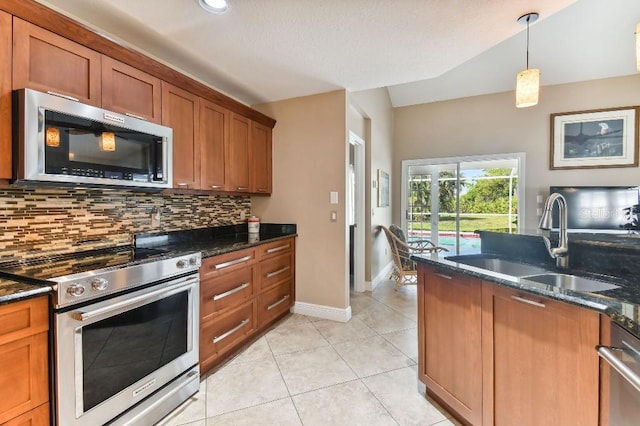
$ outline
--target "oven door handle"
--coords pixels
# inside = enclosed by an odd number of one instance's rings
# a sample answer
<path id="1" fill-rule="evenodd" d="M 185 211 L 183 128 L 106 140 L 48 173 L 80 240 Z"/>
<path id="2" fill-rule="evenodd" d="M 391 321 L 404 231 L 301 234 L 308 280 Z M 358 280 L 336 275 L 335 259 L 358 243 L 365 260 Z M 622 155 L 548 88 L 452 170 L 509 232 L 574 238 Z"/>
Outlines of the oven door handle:
<path id="1" fill-rule="evenodd" d="M 640 377 L 627 365 L 614 354 L 614 351 L 623 351 L 623 349 L 615 348 L 604 346 L 597 346 L 598 355 L 603 359 L 639 392 L 640 392 Z"/>
<path id="2" fill-rule="evenodd" d="M 181 282 L 176 284 L 157 290 L 137 296 L 100 308 L 85 312 L 74 312 L 70 314 L 72 318 L 79 321 L 86 321 L 99 316 L 109 313 L 123 310 L 136 305 L 143 305 L 151 301 L 156 300 L 162 297 L 166 297 L 178 293 L 188 287 L 193 286 L 193 282 Z"/>

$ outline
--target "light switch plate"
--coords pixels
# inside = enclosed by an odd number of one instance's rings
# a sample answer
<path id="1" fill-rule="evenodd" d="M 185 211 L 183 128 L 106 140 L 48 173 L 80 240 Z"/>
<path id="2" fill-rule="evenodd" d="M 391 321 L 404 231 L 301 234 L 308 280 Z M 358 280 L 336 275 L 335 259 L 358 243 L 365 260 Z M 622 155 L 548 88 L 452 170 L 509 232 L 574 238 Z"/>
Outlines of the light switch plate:
<path id="1" fill-rule="evenodd" d="M 330 203 L 333 204 L 338 204 L 338 192 L 333 191 L 331 192 L 330 193 Z"/>
<path id="2" fill-rule="evenodd" d="M 332 222 L 336 222 L 337 220 L 337 211 L 331 211 L 330 218 Z"/>

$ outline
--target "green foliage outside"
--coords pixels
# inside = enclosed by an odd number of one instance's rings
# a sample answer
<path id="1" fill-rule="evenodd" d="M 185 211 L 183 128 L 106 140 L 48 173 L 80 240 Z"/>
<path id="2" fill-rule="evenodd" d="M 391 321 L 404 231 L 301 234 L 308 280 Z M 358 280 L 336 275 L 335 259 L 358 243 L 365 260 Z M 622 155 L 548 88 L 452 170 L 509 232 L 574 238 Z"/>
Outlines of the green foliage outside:
<path id="1" fill-rule="evenodd" d="M 490 178 L 498 176 L 510 176 L 511 170 L 507 168 L 484 169 L 481 177 L 490 177 L 487 179 L 467 180 L 462 173 L 460 179 L 460 188 L 463 193 L 460 197 L 460 230 L 464 232 L 472 232 L 479 229 L 491 229 L 500 230 L 509 228 L 509 178 Z M 410 181 L 410 219 L 409 228 L 415 230 L 421 229 L 426 230 L 430 229 L 431 183 L 429 175 Z M 455 172 L 441 172 L 439 182 L 439 231 L 456 231 L 456 226 L 455 220 L 456 203 Z M 515 191 L 517 184 L 517 178 L 513 178 L 511 184 L 512 193 L 511 210 L 512 215 L 517 213 L 517 197 Z M 517 217 L 511 216 L 514 222 Z"/>

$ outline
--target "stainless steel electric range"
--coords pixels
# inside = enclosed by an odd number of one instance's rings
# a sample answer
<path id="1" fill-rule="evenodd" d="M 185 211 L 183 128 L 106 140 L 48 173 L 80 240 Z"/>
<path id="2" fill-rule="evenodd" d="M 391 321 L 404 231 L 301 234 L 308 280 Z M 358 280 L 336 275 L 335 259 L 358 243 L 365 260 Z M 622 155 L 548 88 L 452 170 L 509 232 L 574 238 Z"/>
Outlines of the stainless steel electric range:
<path id="1" fill-rule="evenodd" d="M 151 425 L 199 390 L 198 343 L 198 307 L 200 252 L 174 256 L 147 249 L 116 248 L 0 265 L 1 273 L 53 285 L 53 380 L 55 391 L 55 420 L 59 426 L 100 425 Z"/>

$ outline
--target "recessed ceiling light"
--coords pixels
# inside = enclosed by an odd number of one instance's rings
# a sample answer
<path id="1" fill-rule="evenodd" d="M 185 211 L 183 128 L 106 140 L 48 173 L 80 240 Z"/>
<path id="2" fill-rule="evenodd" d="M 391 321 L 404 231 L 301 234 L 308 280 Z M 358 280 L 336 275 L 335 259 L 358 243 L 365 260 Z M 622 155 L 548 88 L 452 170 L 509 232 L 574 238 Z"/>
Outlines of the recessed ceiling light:
<path id="1" fill-rule="evenodd" d="M 205 10 L 211 13 L 222 14 L 227 12 L 229 8 L 228 0 L 199 0 L 200 6 Z"/>

